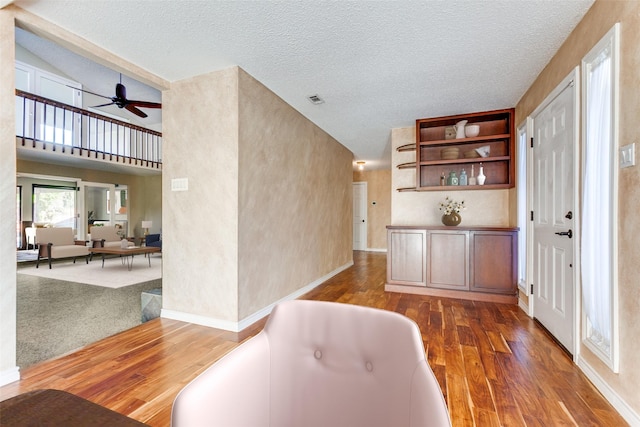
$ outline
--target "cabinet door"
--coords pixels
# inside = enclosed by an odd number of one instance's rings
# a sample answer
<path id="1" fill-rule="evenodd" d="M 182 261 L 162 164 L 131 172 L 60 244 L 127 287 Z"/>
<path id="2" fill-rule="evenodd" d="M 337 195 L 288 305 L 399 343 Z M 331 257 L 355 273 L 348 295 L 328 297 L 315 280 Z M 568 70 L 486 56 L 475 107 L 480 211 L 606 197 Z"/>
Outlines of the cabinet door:
<path id="1" fill-rule="evenodd" d="M 426 230 L 388 230 L 387 282 L 390 284 L 395 284 L 419 286 L 426 286 Z"/>
<path id="2" fill-rule="evenodd" d="M 471 234 L 471 270 L 470 291 L 506 294 L 515 294 L 517 285 L 516 267 L 517 253 L 517 236 L 515 232 L 484 232 L 476 231 Z"/>
<path id="3" fill-rule="evenodd" d="M 430 231 L 428 238 L 428 263 L 427 267 L 428 275 L 427 287 L 462 290 L 468 290 L 469 244 L 468 246 L 469 237 L 467 231 Z"/>

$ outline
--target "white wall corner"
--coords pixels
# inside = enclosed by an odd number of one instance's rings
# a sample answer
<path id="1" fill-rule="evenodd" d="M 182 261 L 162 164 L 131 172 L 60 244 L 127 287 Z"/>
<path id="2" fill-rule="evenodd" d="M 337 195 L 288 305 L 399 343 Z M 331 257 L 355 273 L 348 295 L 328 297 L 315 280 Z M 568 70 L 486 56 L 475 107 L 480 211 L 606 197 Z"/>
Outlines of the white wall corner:
<path id="1" fill-rule="evenodd" d="M 631 426 L 640 426 L 640 415 L 621 397 L 609 385 L 586 360 L 579 356 L 578 357 L 577 364 L 585 375 L 604 396 L 606 399 Z"/>
<path id="2" fill-rule="evenodd" d="M 18 368 L 17 366 L 10 369 L 0 372 L 0 387 L 11 383 L 20 380 L 20 376 L 19 367 Z"/>

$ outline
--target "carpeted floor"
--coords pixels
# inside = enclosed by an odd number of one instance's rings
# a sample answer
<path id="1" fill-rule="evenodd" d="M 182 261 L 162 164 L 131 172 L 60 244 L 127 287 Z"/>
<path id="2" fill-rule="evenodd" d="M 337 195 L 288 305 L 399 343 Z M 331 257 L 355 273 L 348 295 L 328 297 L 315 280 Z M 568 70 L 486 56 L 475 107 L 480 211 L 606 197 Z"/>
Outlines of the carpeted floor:
<path id="1" fill-rule="evenodd" d="M 17 274 L 17 362 L 19 367 L 23 369 L 27 366 L 65 354 L 101 339 L 131 328 L 141 323 L 141 291 L 162 287 L 162 280 L 158 279 L 116 289 L 71 282 L 22 274 Z"/>
<path id="2" fill-rule="evenodd" d="M 75 263 L 70 259 L 56 260 L 49 270 L 47 261 L 41 261 L 39 268 L 35 268 L 35 263 L 19 263 L 17 271 L 19 275 L 27 274 L 41 277 L 113 288 L 118 288 L 161 278 L 162 260 L 161 254 L 153 254 L 148 258 L 142 255 L 133 256 L 132 268 L 129 272 L 125 259 L 117 256 L 106 258 L 103 267 L 100 255 L 96 257 L 87 264 L 84 258 L 77 259 Z"/>

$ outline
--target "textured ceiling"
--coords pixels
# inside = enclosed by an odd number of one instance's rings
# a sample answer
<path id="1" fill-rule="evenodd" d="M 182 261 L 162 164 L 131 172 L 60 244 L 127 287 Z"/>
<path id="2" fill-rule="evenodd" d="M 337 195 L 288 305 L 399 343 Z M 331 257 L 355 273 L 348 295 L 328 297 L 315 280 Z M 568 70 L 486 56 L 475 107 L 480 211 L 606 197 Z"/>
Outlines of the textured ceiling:
<path id="1" fill-rule="evenodd" d="M 411 126 L 419 118 L 513 107 L 595 0 L 519 0 L 375 1 L 300 1 L 92 0 L 16 0 L 14 4 L 68 30 L 169 81 L 179 80 L 235 65 L 240 66 L 352 151 L 357 160 L 366 160 L 368 167 L 378 168 L 390 166 L 390 128 Z M 80 82 L 97 91 L 101 89 L 88 72 Z M 324 105 L 313 105 L 305 97 L 318 93 L 325 101 Z"/>

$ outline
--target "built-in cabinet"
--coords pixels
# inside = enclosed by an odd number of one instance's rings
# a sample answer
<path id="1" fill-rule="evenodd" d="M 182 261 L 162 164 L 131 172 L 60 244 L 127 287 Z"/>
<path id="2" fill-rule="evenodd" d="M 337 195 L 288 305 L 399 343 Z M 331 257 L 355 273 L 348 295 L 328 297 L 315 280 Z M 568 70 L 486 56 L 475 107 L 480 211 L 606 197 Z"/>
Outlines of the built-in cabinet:
<path id="1" fill-rule="evenodd" d="M 517 228 L 467 227 L 388 226 L 387 282 L 385 290 L 457 298 L 513 303 L 517 303 Z"/>

